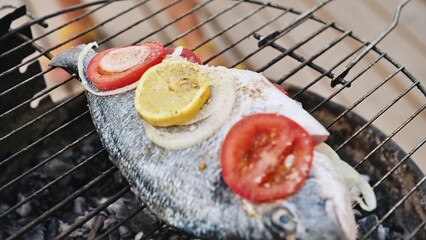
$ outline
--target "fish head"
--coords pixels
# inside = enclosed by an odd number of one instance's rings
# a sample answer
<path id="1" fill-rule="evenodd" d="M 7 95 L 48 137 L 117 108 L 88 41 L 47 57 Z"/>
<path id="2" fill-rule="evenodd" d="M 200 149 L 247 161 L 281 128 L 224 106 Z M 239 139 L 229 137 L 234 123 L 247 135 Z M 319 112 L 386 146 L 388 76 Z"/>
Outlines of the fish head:
<path id="1" fill-rule="evenodd" d="M 271 235 L 275 239 L 354 239 L 356 233 L 353 222 L 349 219 L 354 217 L 352 216 L 345 215 L 343 210 L 332 200 L 326 200 L 315 202 L 310 205 L 301 205 L 301 202 L 291 201 L 284 201 L 274 204 L 274 207 L 269 207 L 268 210 L 262 213 L 263 223 L 267 235 Z"/>
<path id="2" fill-rule="evenodd" d="M 330 187 L 328 188 L 321 186 L 323 181 L 315 177 L 312 177 L 307 179 L 299 193 L 287 199 L 276 201 L 272 203 L 263 204 L 255 210 L 261 215 L 264 231 L 268 231 L 265 235 L 271 235 L 275 239 L 297 239 L 315 239 L 355 239 L 356 235 L 356 225 L 351 205 L 344 199 L 344 195 L 340 194 Z M 325 191 L 329 189 L 329 192 Z"/>

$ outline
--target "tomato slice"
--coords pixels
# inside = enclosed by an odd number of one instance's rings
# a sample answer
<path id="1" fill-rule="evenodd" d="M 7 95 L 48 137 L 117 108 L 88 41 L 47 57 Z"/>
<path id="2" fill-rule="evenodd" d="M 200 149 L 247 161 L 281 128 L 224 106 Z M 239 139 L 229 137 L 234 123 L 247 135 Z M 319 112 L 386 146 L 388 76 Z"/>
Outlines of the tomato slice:
<path id="1" fill-rule="evenodd" d="M 223 143 L 221 151 L 221 163 L 222 175 L 225 182 L 235 193 L 248 200 L 257 203 L 266 202 L 278 199 L 283 199 L 293 194 L 302 186 L 310 171 L 313 157 L 314 144 L 310 135 L 299 125 L 287 117 L 271 113 L 261 113 L 248 116 L 244 118 L 235 124 L 228 133 Z"/>
<path id="2" fill-rule="evenodd" d="M 277 84 L 273 83 L 274 86 L 283 93 L 288 96 L 289 96 L 288 92 L 279 84 Z"/>
<path id="3" fill-rule="evenodd" d="M 151 67 L 161 62 L 166 55 L 165 50 L 162 44 L 158 42 L 148 42 L 146 43 L 132 46 L 118 47 L 105 50 L 95 55 L 88 64 L 87 73 L 89 80 L 100 90 L 111 90 L 123 87 L 139 80 L 143 73 Z M 106 58 L 110 58 L 119 63 L 122 63 L 130 59 L 133 53 L 126 54 L 118 53 L 115 55 L 128 55 L 119 57 L 110 56 L 114 51 L 130 47 L 134 47 L 135 46 L 141 46 L 144 53 L 143 54 L 141 62 L 137 62 L 132 66 L 119 71 L 113 70 L 114 71 L 102 69 L 103 59 Z M 110 64 L 112 69 L 114 69 L 114 61 Z M 112 53 L 109 56 L 108 53 Z"/>
<path id="4" fill-rule="evenodd" d="M 186 48 L 183 48 L 182 53 L 181 52 L 180 56 L 186 59 L 191 62 L 199 64 L 203 64 L 203 63 L 199 57 L 192 51 Z M 166 53 L 167 55 L 172 54 L 175 50 L 175 48 L 166 48 Z"/>

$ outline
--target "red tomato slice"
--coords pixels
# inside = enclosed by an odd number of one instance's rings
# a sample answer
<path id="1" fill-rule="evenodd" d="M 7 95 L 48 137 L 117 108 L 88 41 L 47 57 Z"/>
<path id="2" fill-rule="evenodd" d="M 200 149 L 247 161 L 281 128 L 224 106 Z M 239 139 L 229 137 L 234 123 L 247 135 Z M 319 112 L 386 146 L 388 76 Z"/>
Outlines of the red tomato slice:
<path id="1" fill-rule="evenodd" d="M 293 194 L 302 186 L 310 171 L 313 157 L 314 144 L 310 135 L 300 126 L 289 118 L 279 115 L 271 113 L 262 113 L 248 116 L 244 118 L 234 125 L 228 133 L 223 143 L 221 151 L 221 163 L 222 175 L 225 182 L 235 193 L 246 199 L 257 203 L 266 202 L 278 199 L 283 199 Z"/>
<path id="2" fill-rule="evenodd" d="M 119 49 L 124 47 L 119 47 L 108 49 L 99 53 L 92 58 L 88 65 L 87 70 L 87 74 L 90 81 L 100 90 L 111 90 L 115 89 L 120 88 L 133 83 L 139 80 L 143 73 L 151 67 L 161 62 L 164 58 L 166 54 L 164 48 L 162 44 L 157 42 L 148 42 L 137 46 L 147 46 L 149 49 L 149 53 L 143 61 L 123 71 L 115 72 L 109 72 L 104 70 L 100 68 L 100 63 L 105 55 L 112 51 Z"/>
<path id="3" fill-rule="evenodd" d="M 180 56 L 186 59 L 191 62 L 199 64 L 203 64 L 203 63 L 199 57 L 193 52 L 190 50 L 186 48 L 183 48 L 182 53 L 181 52 Z M 173 53 L 175 49 L 176 48 L 166 48 L 166 54 L 168 55 Z"/>
<path id="4" fill-rule="evenodd" d="M 289 96 L 288 92 L 279 84 L 277 84 L 273 83 L 274 86 L 286 95 Z"/>

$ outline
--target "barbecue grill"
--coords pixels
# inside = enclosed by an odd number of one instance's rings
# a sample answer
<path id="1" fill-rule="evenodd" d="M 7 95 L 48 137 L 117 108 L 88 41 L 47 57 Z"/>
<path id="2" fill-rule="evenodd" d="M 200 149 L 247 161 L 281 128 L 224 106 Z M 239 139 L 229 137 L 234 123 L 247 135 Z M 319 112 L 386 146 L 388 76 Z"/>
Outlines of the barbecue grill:
<path id="1" fill-rule="evenodd" d="M 195 7 L 170 20 L 167 10 L 181 4 L 178 0 L 163 5 L 155 1 L 89 1 L 45 16 L 34 16 L 24 6 L 0 4 L 0 95 L 0 239 L 85 239 L 190 239 L 195 238 L 166 224 L 147 209 L 143 201 L 134 196 L 129 186 L 108 158 L 91 121 L 84 93 L 80 90 L 55 100 L 54 93 L 79 83 L 75 73 L 65 79 L 56 79 L 53 85 L 46 85 L 46 79 L 55 77 L 53 68 L 45 67 L 46 59 L 51 59 L 59 48 L 74 40 L 85 39 L 93 33 L 101 48 L 154 40 L 164 42 L 166 46 L 177 45 L 200 29 L 205 33 L 205 39 L 187 46 L 200 55 L 206 64 L 222 59 L 228 67 L 241 67 L 260 72 L 276 83 L 280 84 L 332 133 L 328 142 L 345 160 L 368 178 L 377 195 L 378 208 L 369 214 L 355 205 L 359 239 L 426 239 L 426 177 L 414 162 L 424 157 L 426 89 L 406 68 L 376 46 L 377 42 L 394 28 L 390 28 L 370 43 L 334 23 L 316 17 L 315 13 L 331 1 L 323 1 L 304 12 L 278 5 L 256 1 L 199 1 Z M 74 30 L 66 40 L 52 40 L 61 31 L 91 17 L 91 25 L 82 30 Z M 191 14 L 198 16 L 198 23 L 181 32 L 176 31 L 176 25 Z M 82 14 L 63 24 L 58 24 L 57 17 L 83 9 Z M 207 56 L 201 55 L 206 47 L 215 45 L 214 54 Z M 374 102 L 374 95 L 384 94 L 384 105 Z M 409 129 L 418 129 L 420 140 L 407 133 Z M 373 112 L 362 111 L 368 105 L 377 106 Z M 255 21 L 255 16 L 261 16 L 264 21 Z M 405 139 L 411 140 L 402 147 L 401 142 Z M 417 99 L 414 104 L 407 104 L 413 98 Z M 34 37 L 34 30 L 42 33 Z M 398 8 L 394 23 L 400 13 Z"/>

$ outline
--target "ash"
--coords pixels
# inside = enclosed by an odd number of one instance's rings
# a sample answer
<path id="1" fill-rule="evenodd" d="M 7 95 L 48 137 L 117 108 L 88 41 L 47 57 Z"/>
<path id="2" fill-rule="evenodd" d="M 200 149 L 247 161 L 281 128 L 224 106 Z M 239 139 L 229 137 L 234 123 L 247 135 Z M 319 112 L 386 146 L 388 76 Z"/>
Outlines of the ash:
<path id="1" fill-rule="evenodd" d="M 139 209 L 143 204 L 133 193 L 129 192 L 100 212 L 69 235 L 66 239 L 95 239 L 116 226 L 118 227 L 108 233 L 106 239 L 189 239 L 191 238 L 170 227 L 162 225 L 161 221 L 151 212 L 145 208 L 128 220 L 123 222 L 127 217 Z M 4 239 L 18 232 L 26 225 L 66 198 L 112 166 L 106 153 L 101 154 L 58 182 L 54 184 L 34 198 L 20 206 L 0 219 L 0 239 Z M 22 235 L 22 239 L 53 239 L 107 200 L 112 195 L 128 185 L 117 171 L 80 195 L 52 214 L 30 230 Z M 16 204 L 20 202 L 33 193 L 78 164 L 84 161 L 102 148 L 98 135 L 94 135 L 87 138 L 77 145 L 61 154 L 11 187 L 4 191 L 0 200 L 0 214 L 4 213 Z M 34 158 L 34 162 L 38 162 L 47 158 L 58 150 L 51 147 L 44 147 Z"/>
<path id="2" fill-rule="evenodd" d="M 397 226 L 395 229 L 391 229 L 380 224 L 376 229 L 368 238 L 370 240 L 393 240 L 404 239 L 402 232 L 403 232 L 402 228 L 398 230 Z M 358 234 L 357 239 L 359 239 L 363 237 L 368 231 L 379 223 L 379 219 L 377 215 L 375 214 L 368 214 L 362 217 L 360 212 L 356 212 L 357 218 L 357 230 L 358 228 L 357 236 Z"/>

